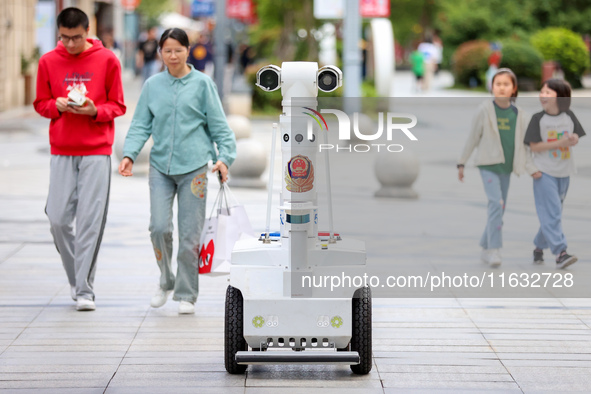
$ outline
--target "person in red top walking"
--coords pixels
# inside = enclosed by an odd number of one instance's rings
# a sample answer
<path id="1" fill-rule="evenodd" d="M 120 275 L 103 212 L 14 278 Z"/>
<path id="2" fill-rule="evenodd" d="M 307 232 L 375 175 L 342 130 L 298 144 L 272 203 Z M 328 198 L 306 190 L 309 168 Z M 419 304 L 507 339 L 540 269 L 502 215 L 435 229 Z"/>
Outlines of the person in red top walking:
<path id="1" fill-rule="evenodd" d="M 95 310 L 93 286 L 97 257 L 104 229 L 108 206 L 111 168 L 110 156 L 114 139 L 114 118 L 125 113 L 120 63 L 114 54 L 103 46 L 99 40 L 87 39 L 90 24 L 87 15 L 77 8 L 66 8 L 56 17 L 60 40 L 55 49 L 42 56 L 39 62 L 35 108 L 39 114 L 50 119 L 49 134 L 51 148 L 50 183 L 46 209 L 51 231 L 71 287 L 71 296 L 77 303 L 76 310 Z"/>

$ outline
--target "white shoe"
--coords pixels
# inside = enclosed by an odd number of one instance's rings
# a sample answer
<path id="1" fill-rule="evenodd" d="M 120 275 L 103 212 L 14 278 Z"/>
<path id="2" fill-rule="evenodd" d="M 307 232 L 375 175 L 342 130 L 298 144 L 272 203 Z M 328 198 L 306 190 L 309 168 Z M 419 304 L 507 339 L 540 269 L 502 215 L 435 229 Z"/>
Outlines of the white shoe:
<path id="1" fill-rule="evenodd" d="M 189 302 L 185 301 L 180 301 L 178 314 L 194 314 L 195 312 L 195 310 L 194 303 Z"/>
<path id="2" fill-rule="evenodd" d="M 480 256 L 481 260 L 483 263 L 488 264 L 489 262 L 489 251 L 486 249 L 482 249 L 481 255 Z"/>
<path id="3" fill-rule="evenodd" d="M 500 249 L 489 249 L 488 252 L 488 263 L 489 263 L 491 267 L 498 267 L 501 265 L 502 261 L 501 255 L 500 253 Z"/>
<path id="4" fill-rule="evenodd" d="M 168 297 L 172 291 L 173 290 L 166 291 L 159 288 L 152 298 L 150 303 L 152 308 L 158 308 L 164 305 L 167 301 Z"/>
<path id="5" fill-rule="evenodd" d="M 77 303 L 76 307 L 77 311 L 94 311 L 96 308 L 94 301 L 86 298 L 79 298 L 81 299 L 77 299 Z"/>
<path id="6" fill-rule="evenodd" d="M 77 299 L 76 287 L 75 286 L 71 286 L 70 289 L 70 293 L 71 297 L 75 302 Z"/>

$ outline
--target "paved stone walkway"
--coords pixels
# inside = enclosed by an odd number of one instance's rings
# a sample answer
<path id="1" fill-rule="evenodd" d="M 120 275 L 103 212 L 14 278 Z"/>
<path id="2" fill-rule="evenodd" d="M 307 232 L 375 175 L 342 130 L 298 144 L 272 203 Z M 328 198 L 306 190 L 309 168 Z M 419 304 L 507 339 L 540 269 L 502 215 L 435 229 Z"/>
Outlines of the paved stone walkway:
<path id="1" fill-rule="evenodd" d="M 244 376 L 227 375 L 223 363 L 223 315 L 226 277 L 202 278 L 195 316 L 178 316 L 175 301 L 157 310 L 148 306 L 159 276 L 147 232 L 149 218 L 147 177 L 141 175 L 126 180 L 114 173 L 108 221 L 96 276 L 97 311 L 76 313 L 62 266 L 50 236 L 44 208 L 48 184 L 47 122 L 26 110 L 16 116 L 0 116 L 0 392 L 110 393 L 330 393 L 459 392 L 591 392 L 591 301 L 587 298 L 471 298 L 411 298 L 375 299 L 373 312 L 374 368 L 368 376 L 354 376 L 346 366 L 250 366 Z M 466 184 L 458 184 L 453 163 L 459 148 L 447 138 L 430 131 L 417 150 L 421 156 L 421 174 L 414 187 L 421 194 L 417 201 L 374 200 L 373 193 L 379 186 L 369 173 L 365 184 L 342 198 L 360 195 L 369 202 L 362 214 L 379 215 L 392 224 L 388 239 L 368 240 L 368 259 L 379 264 L 392 264 L 393 270 L 413 264 L 431 265 L 461 261 L 478 262 L 478 240 L 485 216 L 485 200 L 477 170 L 468 167 Z M 504 265 L 530 270 L 531 237 L 537 226 L 530 179 L 513 179 L 510 204 L 505 219 Z M 585 158 L 579 175 L 575 176 L 565 204 L 565 225 L 571 247 L 581 259 L 569 272 L 586 272 L 591 262 L 591 245 L 589 234 L 591 219 L 591 163 Z M 233 190 L 246 207 L 256 231 L 264 228 L 266 196 L 265 190 L 239 189 Z M 270 121 L 255 121 L 253 137 L 269 146 Z M 582 140 L 580 157 L 591 157 L 591 141 Z M 127 99 L 132 101 L 138 90 L 128 89 Z M 130 117 L 118 120 L 118 126 L 124 128 Z M 215 182 L 212 178 L 209 194 L 215 193 Z M 546 269 L 552 271 L 552 263 L 547 260 Z"/>

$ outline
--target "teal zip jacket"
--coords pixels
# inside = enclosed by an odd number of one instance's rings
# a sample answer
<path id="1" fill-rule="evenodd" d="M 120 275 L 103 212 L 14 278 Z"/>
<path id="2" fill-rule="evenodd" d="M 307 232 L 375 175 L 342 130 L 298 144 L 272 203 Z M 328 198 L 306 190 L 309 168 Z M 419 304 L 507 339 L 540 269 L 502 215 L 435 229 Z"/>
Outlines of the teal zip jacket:
<path id="1" fill-rule="evenodd" d="M 182 78 L 175 78 L 166 70 L 155 75 L 145 82 L 124 145 L 123 156 L 128 157 L 134 161 L 151 134 L 154 144 L 150 154 L 150 164 L 163 174 L 172 175 L 186 174 L 203 166 L 210 160 L 215 163 L 218 159 L 230 167 L 236 156 L 236 142 L 234 134 L 228 125 L 215 85 L 210 77 L 194 69 L 190 64 L 191 72 Z M 215 154 L 214 141 L 220 154 Z"/>

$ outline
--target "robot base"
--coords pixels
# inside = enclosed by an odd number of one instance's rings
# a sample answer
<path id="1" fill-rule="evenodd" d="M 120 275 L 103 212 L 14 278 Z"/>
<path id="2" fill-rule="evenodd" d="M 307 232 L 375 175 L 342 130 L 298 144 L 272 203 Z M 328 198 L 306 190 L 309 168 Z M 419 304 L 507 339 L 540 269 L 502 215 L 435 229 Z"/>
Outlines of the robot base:
<path id="1" fill-rule="evenodd" d="M 361 288 L 356 291 L 352 299 L 293 299 L 289 298 L 245 300 L 240 290 L 232 286 L 228 286 L 226 296 L 225 319 L 225 367 L 228 372 L 234 374 L 243 373 L 249 364 L 341 364 L 350 365 L 353 372 L 357 374 L 368 374 L 372 367 L 371 292 L 369 288 Z M 301 313 L 302 308 L 307 308 L 307 313 Z M 257 312 L 264 310 L 263 314 Z"/>

